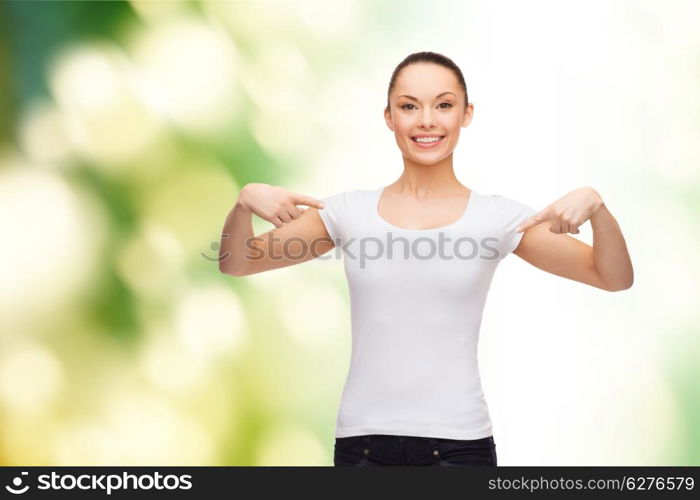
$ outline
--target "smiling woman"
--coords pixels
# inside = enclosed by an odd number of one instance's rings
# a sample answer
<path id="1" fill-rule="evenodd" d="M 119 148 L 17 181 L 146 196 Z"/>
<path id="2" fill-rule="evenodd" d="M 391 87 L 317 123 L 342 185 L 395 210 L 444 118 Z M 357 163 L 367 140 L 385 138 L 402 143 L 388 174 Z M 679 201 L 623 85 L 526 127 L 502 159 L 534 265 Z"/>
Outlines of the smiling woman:
<path id="1" fill-rule="evenodd" d="M 581 188 L 541 211 L 508 197 L 480 192 L 461 184 L 454 174 L 453 156 L 462 128 L 469 126 L 474 112 L 461 71 L 448 57 L 431 52 L 413 53 L 398 65 L 391 78 L 384 118 L 402 154 L 403 173 L 395 182 L 382 188 L 346 190 L 320 200 L 267 185 L 246 186 L 225 227 L 221 249 L 233 255 L 232 262 L 221 263 L 221 270 L 237 277 L 306 261 L 338 246 L 342 248 L 350 294 L 353 353 L 336 419 L 335 465 L 497 465 L 490 413 L 481 386 L 477 352 L 482 313 L 494 273 L 500 262 L 512 253 L 545 270 L 607 290 L 620 289 L 630 283 L 631 269 L 622 237 L 594 189 Z M 550 233 L 573 230 L 590 217 L 595 229 L 596 250 L 570 236 Z M 259 245 L 247 246 L 252 212 L 279 226 L 261 236 Z M 268 255 L 269 241 L 279 242 L 274 253 L 284 255 L 285 244 L 294 240 L 310 251 L 274 259 Z M 456 244 L 453 251 L 443 248 L 448 241 L 469 243 L 471 252 Z M 548 231 L 538 223 L 548 220 L 558 225 Z M 300 211 L 296 204 L 309 205 L 309 210 Z M 244 247 L 257 255 L 249 260 Z M 401 250 L 394 252 L 394 242 L 401 243 Z"/>

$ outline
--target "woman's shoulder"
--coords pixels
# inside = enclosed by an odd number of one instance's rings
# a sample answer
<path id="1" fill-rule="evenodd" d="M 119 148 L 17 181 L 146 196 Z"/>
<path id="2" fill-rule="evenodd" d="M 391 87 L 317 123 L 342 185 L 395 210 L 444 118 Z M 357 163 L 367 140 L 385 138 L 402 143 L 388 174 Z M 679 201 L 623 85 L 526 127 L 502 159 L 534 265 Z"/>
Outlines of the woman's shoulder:
<path id="1" fill-rule="evenodd" d="M 321 198 L 321 201 L 339 204 L 347 204 L 364 200 L 372 196 L 376 191 L 376 189 L 364 189 L 359 188 L 355 189 L 349 189 L 336 192 Z"/>
<path id="2" fill-rule="evenodd" d="M 319 211 L 322 215 L 327 214 L 334 214 L 339 221 L 344 214 L 350 214 L 359 213 L 359 209 L 367 204 L 372 190 L 366 189 L 347 189 L 330 194 L 319 199 L 324 203 L 325 207 Z"/>
<path id="3" fill-rule="evenodd" d="M 359 220 L 361 220 L 366 212 L 367 202 L 370 198 L 373 190 L 369 189 L 348 189 L 331 194 L 320 199 L 325 204 L 324 208 L 318 210 L 319 215 L 325 224 L 329 234 L 334 240 L 345 241 L 345 235 L 349 228 Z"/>
<path id="4" fill-rule="evenodd" d="M 526 203 L 522 201 L 520 197 L 513 197 L 505 195 L 500 193 L 493 193 L 481 193 L 482 198 L 495 207 L 508 207 L 526 205 Z"/>
<path id="5" fill-rule="evenodd" d="M 519 197 L 509 196 L 498 193 L 487 193 L 481 195 L 485 202 L 486 209 L 498 217 L 508 220 L 530 215 L 537 212 L 530 204 L 525 202 Z"/>

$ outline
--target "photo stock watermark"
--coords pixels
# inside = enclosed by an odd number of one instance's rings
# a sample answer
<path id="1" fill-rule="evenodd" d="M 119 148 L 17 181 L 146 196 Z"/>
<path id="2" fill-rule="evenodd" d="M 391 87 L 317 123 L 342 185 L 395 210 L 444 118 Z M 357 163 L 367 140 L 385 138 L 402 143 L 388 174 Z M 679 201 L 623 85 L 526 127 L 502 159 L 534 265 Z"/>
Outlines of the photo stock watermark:
<path id="1" fill-rule="evenodd" d="M 251 237 L 245 241 L 245 250 L 242 258 L 249 261 L 264 260 L 306 261 L 310 255 L 319 260 L 340 258 L 341 252 L 346 259 L 359 260 L 360 268 L 364 269 L 368 262 L 382 260 L 416 260 L 468 260 L 479 259 L 485 261 L 498 261 L 503 257 L 501 238 L 491 236 L 478 238 L 468 237 L 451 238 L 447 233 L 440 231 L 437 235 L 425 236 L 410 239 L 403 236 L 396 236 L 389 230 L 384 238 L 369 236 L 358 238 L 350 238 L 345 241 L 339 237 L 332 239 L 325 237 L 308 240 L 298 236 L 280 238 L 273 235 Z M 201 253 L 202 257 L 212 262 L 220 263 L 232 257 L 230 252 L 226 251 L 214 257 Z M 219 242 L 211 242 L 210 249 L 217 252 L 221 248 Z M 328 244 L 335 241 L 334 252 L 328 252 Z M 228 238 L 229 234 L 223 234 L 221 238 Z"/>
<path id="2" fill-rule="evenodd" d="M 134 491 L 153 490 L 160 491 L 189 490 L 193 487 L 191 474 L 162 474 L 158 472 L 135 474 L 126 472 L 103 474 L 91 474 L 87 473 L 79 474 L 52 472 L 44 474 L 37 474 L 33 479 L 27 471 L 22 471 L 4 487 L 6 492 L 19 496 L 31 491 L 62 491 L 71 490 L 83 492 L 89 491 L 105 493 L 109 495 L 118 490 Z"/>

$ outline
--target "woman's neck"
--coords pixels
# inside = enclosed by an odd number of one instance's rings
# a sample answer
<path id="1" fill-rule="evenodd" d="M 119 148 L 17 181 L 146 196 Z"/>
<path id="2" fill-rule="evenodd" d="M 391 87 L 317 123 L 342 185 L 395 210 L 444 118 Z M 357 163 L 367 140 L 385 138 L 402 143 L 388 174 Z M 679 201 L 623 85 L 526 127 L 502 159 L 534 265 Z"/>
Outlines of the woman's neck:
<path id="1" fill-rule="evenodd" d="M 387 187 L 387 191 L 410 195 L 416 198 L 447 196 L 459 196 L 469 192 L 469 189 L 460 182 L 455 175 L 452 160 L 452 153 L 449 156 L 438 162 L 430 165 L 421 164 L 404 157 L 404 170 L 401 176 Z"/>

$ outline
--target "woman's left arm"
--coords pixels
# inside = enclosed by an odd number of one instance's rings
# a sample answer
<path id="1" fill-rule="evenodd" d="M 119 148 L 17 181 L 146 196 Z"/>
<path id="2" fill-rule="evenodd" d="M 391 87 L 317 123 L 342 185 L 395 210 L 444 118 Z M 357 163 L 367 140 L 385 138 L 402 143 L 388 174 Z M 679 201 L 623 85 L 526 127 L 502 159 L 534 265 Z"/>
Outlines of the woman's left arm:
<path id="1" fill-rule="evenodd" d="M 617 222 L 606 206 L 598 192 L 590 187 L 583 187 L 574 190 L 551 204 L 522 223 L 517 230 L 525 233 L 514 253 L 536 267 L 551 273 L 609 291 L 618 291 L 630 288 L 634 280 L 632 263 L 621 231 Z M 593 232 L 593 247 L 564 233 L 579 234 L 578 227 L 590 218 Z"/>

